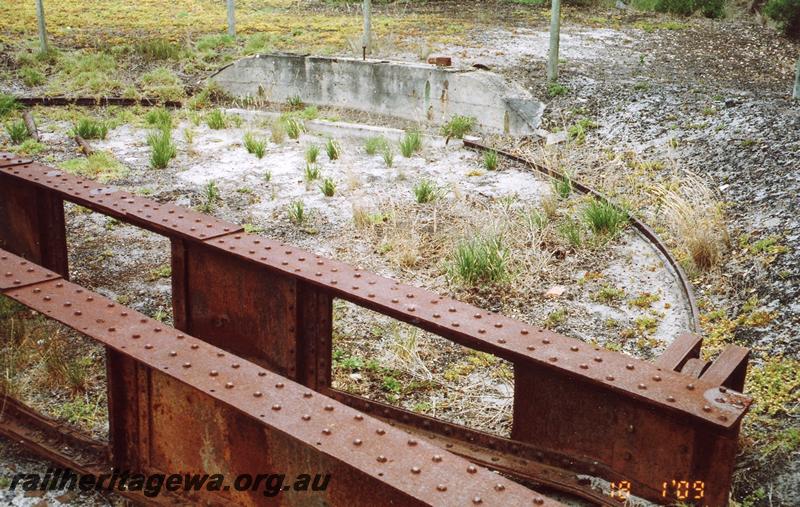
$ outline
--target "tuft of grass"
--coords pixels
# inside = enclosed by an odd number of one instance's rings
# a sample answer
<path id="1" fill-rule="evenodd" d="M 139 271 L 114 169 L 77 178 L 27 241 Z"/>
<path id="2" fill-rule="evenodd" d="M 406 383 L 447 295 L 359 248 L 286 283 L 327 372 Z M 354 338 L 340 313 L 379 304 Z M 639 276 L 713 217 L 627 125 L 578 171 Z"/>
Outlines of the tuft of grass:
<path id="1" fill-rule="evenodd" d="M 416 202 L 422 204 L 430 202 L 436 199 L 439 195 L 441 191 L 431 180 L 423 179 L 416 184 L 412 189 Z"/>
<path id="2" fill-rule="evenodd" d="M 441 128 L 441 134 L 449 138 L 463 139 L 464 135 L 468 134 L 474 127 L 476 123 L 476 118 L 469 116 L 459 115 L 455 115 L 446 123 Z"/>
<path id="3" fill-rule="evenodd" d="M 13 144 L 20 144 L 29 137 L 29 133 L 26 125 L 23 120 L 18 120 L 20 121 L 9 122 L 5 124 L 5 129 Z"/>
<path id="4" fill-rule="evenodd" d="M 265 182 L 266 183 L 270 183 L 270 182 L 272 179 L 272 172 L 269 170 L 267 170 L 264 174 L 263 178 Z"/>
<path id="5" fill-rule="evenodd" d="M 211 34 L 201 37 L 196 44 L 197 51 L 206 52 L 212 51 L 226 47 L 233 46 L 235 42 L 235 37 L 227 34 Z"/>
<path id="6" fill-rule="evenodd" d="M 506 281 L 509 277 L 509 267 L 510 251 L 504 246 L 501 236 L 489 236 L 466 239 L 458 243 L 449 261 L 447 268 L 448 274 L 452 279 L 471 286 L 500 283 Z"/>
<path id="7" fill-rule="evenodd" d="M 43 144 L 38 142 L 31 138 L 28 138 L 23 142 L 12 150 L 16 153 L 22 155 L 32 156 L 37 154 L 45 150 L 46 146 Z"/>
<path id="8" fill-rule="evenodd" d="M 400 142 L 399 145 L 401 153 L 404 157 L 409 158 L 416 152 L 420 151 L 422 147 L 422 137 L 420 132 L 416 131 L 408 131 Z"/>
<path id="9" fill-rule="evenodd" d="M 326 152 L 330 160 L 337 160 L 341 154 L 341 150 L 340 145 L 336 141 L 332 139 L 328 139 L 326 146 Z"/>
<path id="10" fill-rule="evenodd" d="M 597 199 L 593 199 L 583 208 L 583 216 L 590 229 L 596 234 L 616 235 L 628 222 L 629 216 L 627 211 L 618 207 L 607 201 Z"/>
<path id="11" fill-rule="evenodd" d="M 599 302 L 607 304 L 621 301 L 625 296 L 624 290 L 607 284 L 601 287 L 598 291 L 592 294 L 592 299 Z"/>
<path id="12" fill-rule="evenodd" d="M 569 217 L 559 225 L 558 231 L 571 247 L 575 249 L 580 248 L 583 242 L 581 228 L 579 223 Z"/>
<path id="13" fill-rule="evenodd" d="M 76 52 L 58 60 L 56 76 L 51 80 L 49 88 L 60 94 L 70 93 L 75 95 L 108 96 L 120 91 L 123 87 L 122 83 L 117 79 L 118 71 L 116 59 L 110 54 L 102 52 L 93 53 L 89 52 Z"/>
<path id="14" fill-rule="evenodd" d="M 555 195 L 562 199 L 567 199 L 571 195 L 573 188 L 571 179 L 569 175 L 565 173 L 562 178 L 557 178 L 552 181 L 552 184 Z"/>
<path id="15" fill-rule="evenodd" d="M 279 144 L 283 143 L 286 137 L 286 130 L 283 122 L 276 121 L 272 124 L 271 129 L 271 139 L 274 144 Z"/>
<path id="16" fill-rule="evenodd" d="M 488 170 L 493 171 L 497 169 L 498 165 L 498 155 L 497 151 L 493 150 L 489 150 L 484 153 L 483 160 L 484 167 Z"/>
<path id="17" fill-rule="evenodd" d="M 598 124 L 592 120 L 587 118 L 582 118 L 567 129 L 569 139 L 577 144 L 583 144 L 585 141 L 587 132 L 592 129 L 597 128 Z"/>
<path id="18" fill-rule="evenodd" d="M 94 179 L 102 183 L 106 183 L 123 178 L 128 174 L 128 170 L 114 158 L 112 154 L 102 151 L 98 151 L 87 157 L 83 157 L 77 158 L 63 162 L 61 166 L 65 171 Z"/>
<path id="19" fill-rule="evenodd" d="M 206 122 L 209 128 L 214 130 L 218 130 L 222 129 L 227 128 L 228 124 L 227 119 L 224 113 L 219 109 L 213 109 L 206 117 Z"/>
<path id="20" fill-rule="evenodd" d="M 36 68 L 32 67 L 23 67 L 17 72 L 20 78 L 26 86 L 31 87 L 38 86 L 44 84 L 46 80 L 44 74 Z"/>
<path id="21" fill-rule="evenodd" d="M 168 110 L 164 108 L 156 108 L 147 112 L 145 116 L 145 122 L 149 125 L 160 128 L 172 128 L 172 117 Z"/>
<path id="22" fill-rule="evenodd" d="M 320 167 L 315 163 L 307 163 L 304 170 L 304 181 L 309 182 L 319 179 L 320 175 Z"/>
<path id="23" fill-rule="evenodd" d="M 305 104 L 299 95 L 295 95 L 287 98 L 287 108 L 291 111 L 299 111 L 305 109 Z"/>
<path id="24" fill-rule="evenodd" d="M 301 121 L 295 118 L 287 118 L 285 121 L 285 129 L 287 134 L 290 138 L 295 140 L 299 138 L 301 134 L 304 130 L 304 127 Z"/>
<path id="25" fill-rule="evenodd" d="M 166 168 L 170 160 L 177 155 L 177 150 L 172 138 L 172 133 L 170 129 L 166 128 L 162 128 L 151 131 L 148 135 L 147 142 L 151 149 L 150 163 L 151 167 L 158 169 Z"/>
<path id="26" fill-rule="evenodd" d="M 334 196 L 336 189 L 336 185 L 334 181 L 330 178 L 324 178 L 320 184 L 319 187 L 321 191 L 325 197 L 330 197 Z"/>
<path id="27" fill-rule="evenodd" d="M 87 117 L 82 117 L 74 126 L 73 133 L 85 139 L 105 139 L 108 132 L 108 125 L 104 122 L 92 119 Z"/>
<path id="28" fill-rule="evenodd" d="M 394 160 L 394 153 L 391 147 L 387 145 L 384 148 L 382 154 L 383 159 L 387 167 L 390 168 L 393 166 Z"/>
<path id="29" fill-rule="evenodd" d="M 677 184 L 666 187 L 657 187 L 652 190 L 661 203 L 666 220 L 681 249 L 688 255 L 695 267 L 704 270 L 709 269 L 718 263 L 729 244 L 729 238 L 721 203 L 713 190 L 698 176 L 687 172 Z"/>
<path id="30" fill-rule="evenodd" d="M 17 110 L 21 108 L 20 104 L 16 100 L 14 96 L 0 92 L 0 118 L 4 117 L 12 112 Z"/>
<path id="31" fill-rule="evenodd" d="M 202 201 L 198 207 L 198 210 L 205 213 L 210 213 L 215 209 L 216 205 L 220 199 L 220 194 L 219 189 L 214 180 L 208 182 L 204 189 L 201 197 Z"/>
<path id="32" fill-rule="evenodd" d="M 369 155 L 374 155 L 380 151 L 383 151 L 388 145 L 387 140 L 381 136 L 367 138 L 365 145 L 365 152 Z"/>
<path id="33" fill-rule="evenodd" d="M 558 97 L 559 96 L 565 95 L 570 92 L 569 88 L 559 83 L 549 83 L 547 90 L 547 96 L 550 98 Z"/>
<path id="34" fill-rule="evenodd" d="M 252 133 L 249 132 L 244 135 L 243 142 L 244 146 L 248 153 L 253 154 L 259 159 L 263 158 L 265 153 L 266 145 L 266 141 L 263 139 L 256 139 Z"/>
<path id="35" fill-rule="evenodd" d="M 185 95 L 185 91 L 182 82 L 173 71 L 165 67 L 159 67 L 146 73 L 141 76 L 140 81 L 142 89 L 145 95 L 164 101 L 169 100 L 181 100 Z"/>
<path id="36" fill-rule="evenodd" d="M 308 219 L 308 214 L 306 211 L 303 201 L 297 200 L 292 202 L 289 206 L 287 213 L 290 220 L 294 224 L 299 226 L 305 224 Z"/>
<path id="37" fill-rule="evenodd" d="M 244 50 L 245 54 L 250 55 L 258 53 L 263 53 L 269 51 L 271 44 L 268 35 L 264 33 L 257 33 L 248 37 Z"/>
<path id="38" fill-rule="evenodd" d="M 308 146 L 305 153 L 305 159 L 307 163 L 312 164 L 316 163 L 320 150 L 319 146 L 315 144 L 311 144 L 313 145 Z"/>
<path id="39" fill-rule="evenodd" d="M 148 60 L 155 61 L 175 59 L 179 59 L 184 51 L 182 47 L 167 40 L 163 39 L 147 39 L 142 42 L 137 43 L 134 47 L 134 51 L 143 57 Z"/>

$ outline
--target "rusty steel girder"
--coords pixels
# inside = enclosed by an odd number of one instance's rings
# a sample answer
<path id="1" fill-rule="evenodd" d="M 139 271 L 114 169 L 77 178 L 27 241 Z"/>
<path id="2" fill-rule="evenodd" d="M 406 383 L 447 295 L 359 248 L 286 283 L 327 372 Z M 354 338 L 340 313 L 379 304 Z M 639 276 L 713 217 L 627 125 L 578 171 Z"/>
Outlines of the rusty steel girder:
<path id="1" fill-rule="evenodd" d="M 294 380 L 353 407 L 418 432 L 423 438 L 448 442 L 454 452 L 517 477 L 570 492 L 602 504 L 580 474 L 631 484 L 633 493 L 661 503 L 680 499 L 673 493 L 664 494 L 664 484 L 679 480 L 704 483 L 703 504 L 715 506 L 727 504 L 741 420 L 752 400 L 741 394 L 748 351 L 731 346 L 714 364 L 698 366 L 702 339 L 695 335 L 680 336 L 654 364 L 600 348 L 332 260 L 276 241 L 243 232 L 241 227 L 178 206 L 163 204 L 11 156 L 0 160 L 0 239 L 7 249 L 67 276 L 66 251 L 63 230 L 63 200 L 69 201 L 170 238 L 172 255 L 173 310 L 177 328 L 254 364 Z M 511 438 L 498 437 L 341 392 L 331 387 L 332 302 L 336 297 L 428 331 L 460 344 L 513 362 L 515 378 L 514 414 Z M 122 394 L 144 390 L 135 362 L 112 352 L 109 356 L 109 392 L 131 404 Z M 114 437 L 114 452 L 137 458 L 137 434 Z M 116 400 L 111 407 L 112 422 L 118 409 L 127 412 Z"/>
<path id="2" fill-rule="evenodd" d="M 4 274 L 0 287 L 2 294 L 105 345 L 121 370 L 113 371 L 115 391 L 111 397 L 113 466 L 122 470 L 136 470 L 151 474 L 219 472 L 231 475 L 238 473 L 284 473 L 290 476 L 314 471 L 331 473 L 332 486 L 315 494 L 330 505 L 375 505 L 376 500 L 388 505 L 562 505 L 424 441 L 418 441 L 402 431 L 270 371 L 83 288 L 4 250 L 0 250 L 0 268 Z M 265 503 L 261 491 L 231 491 L 198 495 L 197 501 L 251 505 Z M 301 499 L 286 492 L 280 504 L 292 504 Z"/>

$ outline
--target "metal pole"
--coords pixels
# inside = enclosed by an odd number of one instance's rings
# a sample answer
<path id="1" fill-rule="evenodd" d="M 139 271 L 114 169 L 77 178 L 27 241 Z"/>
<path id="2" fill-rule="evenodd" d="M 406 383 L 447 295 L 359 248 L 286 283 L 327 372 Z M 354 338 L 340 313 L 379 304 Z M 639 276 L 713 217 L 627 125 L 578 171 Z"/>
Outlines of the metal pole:
<path id="1" fill-rule="evenodd" d="M 371 48 L 371 0 L 363 0 L 363 13 L 364 21 L 362 47 L 364 57 L 365 59 L 366 54 Z"/>
<path id="2" fill-rule="evenodd" d="M 231 36 L 235 36 L 236 32 L 235 31 L 235 25 L 234 4 L 234 0 L 227 0 L 227 11 L 228 33 Z"/>
<path id="3" fill-rule="evenodd" d="M 795 84 L 794 82 L 793 97 L 795 99 L 800 99 L 800 57 L 799 57 L 796 65 Z"/>
<path id="4" fill-rule="evenodd" d="M 560 26 L 560 0 L 551 0 L 551 17 L 550 38 L 549 55 L 547 73 L 548 81 L 553 82 L 558 79 L 558 62 L 559 48 Z"/>
<path id="5" fill-rule="evenodd" d="M 38 24 L 40 47 L 41 52 L 47 53 L 49 49 L 48 47 L 47 36 L 43 3 L 43 0 L 36 0 L 36 9 Z"/>

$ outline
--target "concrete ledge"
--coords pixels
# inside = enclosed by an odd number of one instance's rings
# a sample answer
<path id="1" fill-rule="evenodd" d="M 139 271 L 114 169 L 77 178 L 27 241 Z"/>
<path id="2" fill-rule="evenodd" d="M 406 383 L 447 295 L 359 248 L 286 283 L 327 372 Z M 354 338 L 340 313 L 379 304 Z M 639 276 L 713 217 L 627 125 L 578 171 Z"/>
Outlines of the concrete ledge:
<path id="1" fill-rule="evenodd" d="M 424 64 L 286 54 L 266 54 L 245 58 L 225 67 L 209 78 L 236 98 L 255 97 L 274 102 L 284 102 L 290 97 L 297 95 L 306 103 L 322 106 L 340 107 L 390 116 L 439 126 L 456 114 L 476 117 L 478 130 L 488 133 L 504 133 L 514 135 L 532 135 L 539 126 L 544 106 L 521 87 L 492 72 L 475 69 L 453 69 Z"/>

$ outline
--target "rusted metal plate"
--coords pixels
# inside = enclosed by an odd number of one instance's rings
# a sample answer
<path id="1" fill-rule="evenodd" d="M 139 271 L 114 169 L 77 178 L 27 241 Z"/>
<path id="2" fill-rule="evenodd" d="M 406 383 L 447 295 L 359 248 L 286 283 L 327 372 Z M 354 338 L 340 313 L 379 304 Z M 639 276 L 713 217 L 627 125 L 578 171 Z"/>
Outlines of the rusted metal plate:
<path id="1" fill-rule="evenodd" d="M 0 168 L 0 247 L 17 254 L 66 276 L 67 268 L 66 238 L 63 202 L 58 194 L 4 174 Z"/>
<path id="2" fill-rule="evenodd" d="M 5 173 L 46 188 L 57 191 L 64 199 L 152 231 L 169 236 L 180 236 L 200 240 L 204 240 L 233 232 L 242 231 L 241 227 L 198 212 L 170 204 L 164 204 L 120 190 L 113 186 L 105 185 L 36 163 L 26 164 L 0 168 L 0 173 Z"/>
<path id="3" fill-rule="evenodd" d="M 250 234 L 238 233 L 209 240 L 207 244 L 275 270 L 294 276 L 319 287 L 338 297 L 420 327 L 469 347 L 494 354 L 515 363 L 518 367 L 531 366 L 585 381 L 656 406 L 666 412 L 680 413 L 726 428 L 735 426 L 744 414 L 745 409 L 731 406 L 712 413 L 703 410 L 706 393 L 719 387 L 701 380 L 691 380 L 678 373 L 662 369 L 651 363 L 589 345 L 579 340 L 566 337 L 545 329 L 539 328 L 441 296 L 427 290 L 403 284 L 303 250 Z"/>
<path id="4" fill-rule="evenodd" d="M 173 302 L 176 327 L 239 356 L 290 378 L 295 378 L 297 366 L 298 303 L 296 279 L 265 269 L 200 243 L 182 241 L 173 243 Z M 308 316 L 310 322 L 317 321 L 316 316 Z"/>
<path id="5" fill-rule="evenodd" d="M 43 268 L 23 258 L 0 249 L 0 283 L 0 290 L 11 289 L 61 278 L 58 274 Z"/>
<path id="6" fill-rule="evenodd" d="M 632 403 L 631 399 L 597 385 L 561 382 L 542 370 L 515 368 L 515 396 L 512 438 L 548 450 L 576 456 L 590 456 L 620 474 L 633 485 L 632 494 L 657 501 L 665 501 L 661 496 L 663 481 L 676 480 L 704 481 L 708 505 L 726 505 L 737 448 L 738 427 L 727 429 L 702 421 L 654 410 L 643 403 Z M 722 399 L 719 387 L 705 392 L 704 410 L 713 415 L 721 415 L 741 400 L 732 398 Z"/>
<path id="7" fill-rule="evenodd" d="M 749 357 L 749 349 L 735 345 L 728 345 L 701 376 L 702 379 L 714 384 L 719 384 L 727 388 L 739 391 L 743 390 L 744 386 Z"/>
<path id="8" fill-rule="evenodd" d="M 481 503 L 492 505 L 561 505 L 424 441 L 411 440 L 405 433 L 256 365 L 229 354 L 224 351 L 66 281 L 53 280 L 35 285 L 5 291 L 6 295 L 130 357 L 169 378 L 191 387 L 191 392 L 198 397 L 200 392 L 243 417 L 256 421 L 265 429 L 291 438 L 286 445 L 299 447 L 311 458 L 321 454 L 360 477 L 381 486 L 379 492 L 405 495 L 421 504 L 468 504 L 478 498 Z M 171 432 L 174 437 L 192 441 L 197 452 L 197 435 L 188 434 L 176 425 Z M 338 488 L 362 488 L 357 481 L 348 485 L 339 483 Z M 230 448 L 230 455 L 250 450 Z"/>
<path id="9" fill-rule="evenodd" d="M 0 167 L 10 166 L 15 165 L 30 163 L 31 159 L 24 158 L 12 153 L 4 152 L 0 152 Z"/>
<path id="10" fill-rule="evenodd" d="M 663 353 L 655 359 L 654 364 L 661 368 L 669 370 L 679 371 L 689 359 L 699 357 L 702 346 L 703 340 L 702 336 L 692 333 L 686 333 L 679 336 L 671 342 Z"/>

